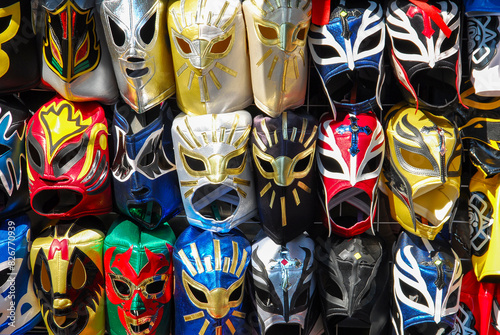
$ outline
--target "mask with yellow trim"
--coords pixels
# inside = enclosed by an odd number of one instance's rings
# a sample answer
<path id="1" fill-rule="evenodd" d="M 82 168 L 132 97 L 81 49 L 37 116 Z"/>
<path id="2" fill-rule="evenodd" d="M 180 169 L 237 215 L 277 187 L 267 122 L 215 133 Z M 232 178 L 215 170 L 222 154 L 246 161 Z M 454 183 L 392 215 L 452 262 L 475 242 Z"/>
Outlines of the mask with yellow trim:
<path id="1" fill-rule="evenodd" d="M 42 60 L 42 80 L 49 85 L 62 96 L 66 99 L 74 101 L 97 101 L 107 104 L 113 103 L 118 97 L 118 91 L 112 68 L 110 56 L 103 38 L 102 27 L 94 5 L 95 1 L 81 0 L 42 0 L 33 2 L 33 9 L 37 16 L 36 28 L 40 41 L 40 52 Z"/>
<path id="2" fill-rule="evenodd" d="M 174 248 L 175 287 L 174 292 L 175 314 L 175 334 L 251 334 L 250 330 L 245 320 L 249 311 L 249 302 L 245 297 L 246 271 L 250 262 L 251 250 L 250 244 L 244 235 L 238 229 L 234 229 L 224 234 L 217 233 L 190 226 L 179 236 Z"/>
<path id="3" fill-rule="evenodd" d="M 188 114 L 215 114 L 235 111 L 247 107 L 252 101 L 249 59 L 247 52 L 245 24 L 240 0 L 215 1 L 197 0 L 170 0 L 168 11 L 168 26 L 175 73 L 177 103 L 180 109 Z"/>
<path id="4" fill-rule="evenodd" d="M 111 57 L 116 78 L 121 95 L 127 104 L 138 113 L 142 113 L 152 108 L 168 98 L 175 93 L 175 84 L 170 47 L 167 36 L 167 0 L 118 1 L 114 0 L 97 0 L 97 4 L 103 25 L 107 43 Z"/>
<path id="5" fill-rule="evenodd" d="M 34 288 L 38 298 L 42 316 L 49 334 L 66 335 L 90 334 L 101 335 L 105 333 L 105 313 L 103 263 L 103 247 L 105 234 L 98 229 L 103 224 L 97 218 L 89 216 L 75 221 L 61 221 L 47 228 L 34 240 L 30 254 L 30 262 L 34 280 Z"/>
<path id="6" fill-rule="evenodd" d="M 187 219 L 190 224 L 201 228 L 219 232 L 226 232 L 256 215 L 257 208 L 248 147 L 252 122 L 251 115 L 245 111 L 238 111 L 233 113 L 189 116 L 182 113 L 175 118 L 172 127 L 172 135 L 181 195 Z"/>
<path id="7" fill-rule="evenodd" d="M 264 230 L 275 243 L 281 244 L 286 243 L 298 236 L 312 224 L 315 217 L 317 200 L 316 194 L 315 166 L 314 161 L 318 128 L 316 118 L 310 115 L 286 111 L 276 118 L 260 115 L 254 118 L 254 128 L 252 132 L 252 151 L 258 196 L 258 205 L 260 217 Z"/>
<path id="8" fill-rule="evenodd" d="M 51 218 L 75 218 L 91 214 L 97 215 L 108 213 L 112 208 L 111 190 L 109 168 L 108 139 L 107 123 L 104 110 L 98 103 L 93 102 L 79 103 L 67 101 L 58 96 L 40 107 L 28 123 L 26 144 L 29 186 L 31 206 L 36 213 Z"/>
<path id="9" fill-rule="evenodd" d="M 426 111 L 416 109 L 403 102 L 394 106 L 388 113 L 385 120 L 386 138 L 386 157 L 379 185 L 382 191 L 388 196 L 392 217 L 396 220 L 408 231 L 421 237 L 433 240 L 445 223 L 453 217 L 453 211 L 460 192 L 462 145 L 456 126 L 444 117 L 434 115 Z"/>
<path id="10" fill-rule="evenodd" d="M 308 64 L 306 44 L 306 40 L 311 18 L 311 0 L 290 1 L 245 0 L 243 6 L 249 43 L 250 60 L 252 85 L 255 105 L 267 114 L 273 117 L 279 116 L 284 110 L 299 107 L 304 103 L 308 73 Z"/>

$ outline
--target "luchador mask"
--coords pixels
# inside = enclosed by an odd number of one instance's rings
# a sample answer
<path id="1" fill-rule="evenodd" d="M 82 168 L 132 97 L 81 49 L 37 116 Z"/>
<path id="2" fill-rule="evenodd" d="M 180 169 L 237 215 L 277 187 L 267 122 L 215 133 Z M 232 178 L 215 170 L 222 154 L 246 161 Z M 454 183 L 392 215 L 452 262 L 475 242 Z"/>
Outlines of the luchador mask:
<path id="1" fill-rule="evenodd" d="M 319 297 L 321 302 L 326 334 L 334 334 L 335 326 L 341 321 L 347 318 L 354 318 L 370 326 L 370 334 L 386 334 L 383 329 L 388 327 L 390 323 L 389 293 L 388 286 L 390 271 L 387 253 L 382 239 L 376 236 L 363 234 L 347 239 L 333 235 L 323 243 L 317 245 L 315 257 L 319 264 L 317 273 Z"/>
<path id="2" fill-rule="evenodd" d="M 112 207 L 107 139 L 108 135 L 106 118 L 103 108 L 95 102 L 75 103 L 56 97 L 41 107 L 29 121 L 27 132 L 27 156 L 29 185 L 31 205 L 34 211 L 41 215 L 53 218 L 75 218 L 90 214 L 98 215 L 108 213 Z"/>
<path id="3" fill-rule="evenodd" d="M 453 328 L 459 308 L 459 299 L 462 280 L 462 266 L 459 258 L 444 239 L 438 235 L 435 240 L 430 240 L 402 231 L 400 236 L 394 248 L 395 252 L 393 270 L 393 278 L 394 282 L 393 293 L 392 314 L 394 329 L 397 335 L 408 334 L 436 335 L 450 333 Z"/>
<path id="4" fill-rule="evenodd" d="M 104 234 L 96 228 L 101 224 L 96 217 L 86 217 L 73 221 L 59 221 L 56 225 L 48 227 L 34 240 L 30 256 L 31 267 L 34 278 L 34 287 L 38 298 L 42 316 L 48 331 L 50 335 L 104 334 L 105 328 L 104 283 L 102 255 L 103 251 Z"/>
<path id="5" fill-rule="evenodd" d="M 216 233 L 190 226 L 179 236 L 174 249 L 175 287 L 175 334 L 236 334 L 244 334 L 247 328 L 245 320 L 248 309 L 245 299 L 245 275 L 250 259 L 251 247 L 248 241 L 240 231 L 236 229 L 224 234 Z"/>
<path id="6" fill-rule="evenodd" d="M 0 93 L 16 92 L 32 88 L 38 84 L 40 80 L 40 72 L 38 54 L 36 44 L 35 35 L 32 29 L 30 17 L 30 0 L 4 0 L 0 6 L 0 20 L 2 24 L 0 28 Z"/>
<path id="7" fill-rule="evenodd" d="M 29 269 L 29 256 L 31 224 L 27 215 L 23 215 L 10 219 L 1 220 L 0 227 L 0 274 L 0 334 L 25 334 L 41 321 L 40 309 L 37 298 L 33 289 L 33 277 Z"/>
<path id="8" fill-rule="evenodd" d="M 249 47 L 252 85 L 255 105 L 267 114 L 273 117 L 279 116 L 284 110 L 299 107 L 304 103 L 308 74 L 308 64 L 306 44 L 307 33 L 309 28 L 311 15 L 311 0 L 287 1 L 247 0 L 243 2 L 243 7 L 247 29 Z"/>
<path id="9" fill-rule="evenodd" d="M 105 44 L 101 43 L 102 29 L 94 4 L 95 0 L 39 0 L 34 2 L 35 9 L 41 17 L 37 30 L 41 37 L 42 71 L 42 79 L 66 99 L 74 101 L 97 101 L 108 104 L 114 102 L 118 97 L 118 91 L 109 55 Z"/>
<path id="10" fill-rule="evenodd" d="M 97 0 L 108 46 L 110 53 L 117 82 L 122 97 L 128 105 L 138 113 L 142 113 L 157 105 L 175 93 L 175 86 L 170 48 L 167 33 L 167 0 L 145 0 L 137 1 Z"/>
<path id="11" fill-rule="evenodd" d="M 465 7 L 465 11 L 467 15 L 479 15 L 487 13 L 500 13 L 500 4 L 495 0 L 465 0 L 464 3 Z"/>
<path id="12" fill-rule="evenodd" d="M 104 242 L 104 259 L 106 290 L 106 304 L 109 333 L 115 335 L 125 335 L 129 334 L 140 335 L 169 334 L 172 290 L 172 253 L 175 236 L 168 224 L 160 224 L 156 229 L 149 231 L 124 218 L 119 218 L 111 227 Z"/>
<path id="13" fill-rule="evenodd" d="M 381 105 L 380 100 L 380 90 L 383 82 L 382 59 L 385 42 L 385 26 L 382 6 L 378 2 L 365 0 L 355 1 L 347 1 L 341 0 L 339 5 L 331 12 L 328 24 L 321 26 L 311 25 L 308 38 L 309 47 L 313 61 L 323 84 L 334 113 L 337 108 L 351 112 L 355 114 L 376 108 L 377 104 Z"/>
<path id="14" fill-rule="evenodd" d="M 181 201 L 176 169 L 174 163 L 174 157 L 171 134 L 172 116 L 169 105 L 165 102 L 142 114 L 137 114 L 126 104 L 116 104 L 115 109 L 113 127 L 113 137 L 115 145 L 114 160 L 111 167 L 113 175 L 114 196 L 119 211 L 133 218 L 147 228 L 151 229 L 179 213 Z"/>
<path id="15" fill-rule="evenodd" d="M 317 135 L 317 121 L 313 116 L 305 114 L 301 115 L 288 111 L 276 118 L 260 115 L 254 118 L 254 127 L 252 135 L 252 149 L 257 188 L 259 193 L 258 204 L 260 217 L 264 230 L 272 239 L 277 244 L 287 243 L 305 231 L 314 220 L 316 199 L 316 189 L 314 161 Z"/>
<path id="16" fill-rule="evenodd" d="M 388 34 L 392 43 L 391 56 L 391 62 L 396 76 L 403 87 L 403 93 L 408 101 L 425 109 L 446 107 L 456 100 L 460 90 L 461 74 L 460 39 L 460 5 L 454 0 L 439 1 L 435 0 L 392 0 L 387 3 L 386 17 Z"/>
<path id="17" fill-rule="evenodd" d="M 27 107 L 19 100 L 13 96 L 5 96 L 0 99 L 0 216 L 5 217 L 25 210 L 29 208 L 29 199 L 28 184 L 26 175 L 25 136 L 26 125 L 31 115 Z"/>
<path id="18" fill-rule="evenodd" d="M 181 194 L 187 218 L 190 224 L 206 229 L 214 231 L 226 232 L 257 214 L 257 208 L 251 168 L 251 159 L 248 155 L 248 145 L 252 119 L 249 113 L 244 110 L 225 114 L 189 116 L 184 114 L 178 115 L 173 121 L 172 134 L 174 144 L 175 160 L 177 165 Z"/>
<path id="19" fill-rule="evenodd" d="M 428 112 L 401 103 L 396 105 L 391 109 L 386 117 L 386 157 L 379 185 L 382 191 L 388 195 L 392 217 L 400 223 L 402 227 L 414 234 L 432 240 L 441 229 L 446 221 L 453 217 L 453 211 L 460 192 L 462 144 L 456 126 L 442 116 L 435 116 Z"/>
<path id="20" fill-rule="evenodd" d="M 487 16 L 468 17 L 467 20 L 468 44 L 467 42 L 470 67 L 470 79 L 475 89 L 476 94 L 483 96 L 498 96 L 500 92 L 500 80 L 498 79 L 500 75 L 499 65 L 500 61 L 500 55 L 498 51 L 498 45 L 500 41 L 500 12 Z"/>
<path id="21" fill-rule="evenodd" d="M 168 12 L 168 26 L 175 73 L 177 103 L 180 109 L 188 114 L 213 114 L 231 112 L 247 107 L 252 101 L 249 60 L 247 52 L 245 24 L 240 0 L 213 1 L 195 0 L 170 0 Z"/>
<path id="22" fill-rule="evenodd" d="M 256 241 L 252 244 L 252 275 L 256 307 L 262 334 L 275 334 L 277 329 L 286 330 L 286 334 L 309 334 L 309 330 L 314 325 L 309 322 L 313 319 L 308 314 L 312 308 L 312 302 L 316 284 L 314 272 L 315 268 L 314 255 L 314 242 L 309 237 L 302 235 L 283 245 L 276 244 L 261 231 L 256 237 Z"/>
<path id="23" fill-rule="evenodd" d="M 498 243 L 499 224 L 499 220 L 496 213 L 499 209 L 500 189 L 500 175 L 496 175 L 490 178 L 486 178 L 479 170 L 471 179 L 470 183 L 469 212 L 469 220 L 471 232 L 471 238 L 472 264 L 478 280 L 485 281 L 498 279 L 500 275 L 500 270 L 497 265 L 497 256 L 500 251 L 500 243 Z"/>
<path id="24" fill-rule="evenodd" d="M 374 113 L 370 112 L 356 115 L 351 113 L 338 113 L 336 122 L 331 114 L 324 114 L 320 121 L 320 128 L 318 140 L 317 162 L 322 184 L 322 197 L 323 219 L 327 227 L 340 236 L 349 237 L 362 233 L 371 228 L 374 218 L 378 193 L 377 182 L 381 171 L 385 148 L 384 143 L 385 139 L 382 127 Z"/>

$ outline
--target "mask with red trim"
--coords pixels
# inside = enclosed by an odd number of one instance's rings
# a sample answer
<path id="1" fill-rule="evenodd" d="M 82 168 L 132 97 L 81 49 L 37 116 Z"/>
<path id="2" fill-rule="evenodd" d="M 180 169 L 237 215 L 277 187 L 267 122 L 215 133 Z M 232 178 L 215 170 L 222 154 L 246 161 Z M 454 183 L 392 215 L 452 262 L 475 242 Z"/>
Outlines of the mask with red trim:
<path id="1" fill-rule="evenodd" d="M 460 39 L 460 25 L 461 9 L 460 4 L 453 0 L 440 1 L 432 0 L 391 0 L 387 5 L 386 15 L 388 35 L 392 44 L 391 55 L 391 61 L 396 75 L 403 87 L 402 91 L 407 101 L 423 108 L 432 109 L 442 108 L 450 105 L 459 96 L 461 77 Z"/>
<path id="2" fill-rule="evenodd" d="M 171 258 L 175 236 L 169 225 L 165 223 L 159 225 L 155 230 L 148 230 L 135 224 L 127 219 L 119 218 L 110 229 L 104 243 L 105 247 L 104 261 L 106 288 L 108 324 L 108 331 L 113 335 L 124 335 L 131 334 L 140 335 L 167 334 L 169 328 L 171 299 L 172 295 L 172 265 Z"/>
<path id="3" fill-rule="evenodd" d="M 112 208 L 109 168 L 109 158 L 107 140 L 108 135 L 107 124 L 103 108 L 95 102 L 79 103 L 70 102 L 60 97 L 56 97 L 42 106 L 29 121 L 27 133 L 27 153 L 29 186 L 31 206 L 36 213 L 51 218 L 75 218 L 90 214 L 98 215 L 108 213 Z"/>
<path id="4" fill-rule="evenodd" d="M 385 150 L 385 139 L 382 127 L 374 113 L 369 112 L 356 115 L 350 113 L 338 114 L 336 122 L 331 114 L 324 114 L 320 121 L 320 129 L 318 138 L 317 157 L 318 168 L 323 187 L 322 205 L 325 223 L 335 233 L 344 237 L 350 237 L 364 232 L 371 227 L 375 213 L 375 206 L 378 192 L 377 183 L 382 167 L 382 163 Z M 342 206 L 342 214 L 339 213 Z"/>

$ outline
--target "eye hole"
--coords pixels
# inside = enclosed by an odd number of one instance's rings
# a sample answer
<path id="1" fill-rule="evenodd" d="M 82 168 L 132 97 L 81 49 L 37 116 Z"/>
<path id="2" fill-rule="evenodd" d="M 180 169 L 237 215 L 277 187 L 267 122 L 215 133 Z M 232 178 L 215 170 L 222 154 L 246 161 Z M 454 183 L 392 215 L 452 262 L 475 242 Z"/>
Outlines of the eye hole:
<path id="1" fill-rule="evenodd" d="M 260 33 L 264 38 L 269 40 L 273 40 L 278 38 L 278 34 L 276 30 L 272 28 L 264 26 L 259 24 L 258 27 Z"/>
<path id="2" fill-rule="evenodd" d="M 359 47 L 359 52 L 370 50 L 371 50 L 377 47 L 377 46 L 380 42 L 381 36 L 381 30 L 378 31 L 378 32 L 369 37 L 364 39 L 361 43 Z"/>
<path id="3" fill-rule="evenodd" d="M 227 166 L 228 169 L 235 169 L 241 167 L 244 161 L 245 155 L 245 153 L 240 154 L 240 155 L 233 157 L 228 161 Z"/>
<path id="4" fill-rule="evenodd" d="M 305 290 L 303 290 L 297 298 L 295 304 L 296 309 L 297 307 L 306 306 L 308 301 L 309 290 L 307 289 Z"/>
<path id="5" fill-rule="evenodd" d="M 301 41 L 304 41 L 306 38 L 306 28 L 302 28 L 298 31 L 297 35 L 297 39 Z"/>
<path id="6" fill-rule="evenodd" d="M 164 279 L 159 281 L 156 281 L 147 285 L 146 288 L 146 292 L 149 294 L 156 294 L 161 293 L 164 287 L 165 283 Z"/>
<path id="7" fill-rule="evenodd" d="M 0 287 L 3 286 L 8 279 L 10 275 L 10 271 L 11 272 L 9 267 L 6 268 L 0 271 Z"/>
<path id="8" fill-rule="evenodd" d="M 425 299 L 422 295 L 418 290 L 402 281 L 399 281 L 403 294 L 409 299 L 416 303 L 426 305 L 426 303 Z"/>
<path id="9" fill-rule="evenodd" d="M 414 54 L 419 55 L 422 53 L 421 52 L 417 46 L 411 41 L 409 41 L 401 39 L 393 38 L 394 49 L 404 53 L 407 54 Z"/>
<path id="10" fill-rule="evenodd" d="M 6 146 L 7 145 L 0 144 L 0 156 L 4 155 L 6 153 L 10 150 L 10 147 Z"/>
<path id="11" fill-rule="evenodd" d="M 186 155 L 184 155 L 185 159 L 186 162 L 190 169 L 191 169 L 194 171 L 201 172 L 206 171 L 206 168 L 204 163 L 202 160 Z"/>
<path id="12" fill-rule="evenodd" d="M 274 171 L 274 169 L 271 163 L 267 161 L 263 160 L 262 159 L 258 157 L 258 160 L 260 165 L 265 172 L 269 173 L 273 173 Z"/>
<path id="13" fill-rule="evenodd" d="M 111 32 L 114 43 L 116 46 L 121 47 L 125 44 L 125 33 L 112 18 L 108 18 L 108 22 L 110 27 Z"/>
<path id="14" fill-rule="evenodd" d="M 328 156 L 322 155 L 324 154 L 319 154 L 319 157 L 323 166 L 328 172 L 335 173 L 342 173 L 343 171 L 341 165 L 334 159 Z"/>
<path id="15" fill-rule="evenodd" d="M 221 41 L 215 43 L 211 48 L 210 52 L 214 54 L 221 54 L 225 52 L 229 48 L 231 40 L 232 40 L 232 36 L 230 36 L 225 39 Z"/>
<path id="16" fill-rule="evenodd" d="M 51 281 L 45 262 L 42 262 L 41 271 L 41 283 L 42 289 L 46 292 L 50 292 L 51 290 Z"/>
<path id="17" fill-rule="evenodd" d="M 80 150 L 80 145 L 79 145 L 77 146 L 76 146 L 71 150 L 64 155 L 57 163 L 59 168 L 62 169 L 62 167 L 63 167 L 75 157 L 76 157 Z"/>
<path id="18" fill-rule="evenodd" d="M 206 296 L 204 292 L 196 288 L 189 284 L 188 284 L 191 291 L 196 299 L 201 303 L 208 303 L 208 301 Z"/>
<path id="19" fill-rule="evenodd" d="M 381 160 L 382 154 L 378 154 L 378 155 L 370 159 L 366 164 L 364 168 L 362 173 L 365 174 L 370 173 L 376 171 L 380 164 Z"/>
<path id="20" fill-rule="evenodd" d="M 75 264 L 73 268 L 71 280 L 71 284 L 73 288 L 78 289 L 82 288 L 86 282 L 87 278 L 86 276 L 86 272 L 85 268 L 83 264 L 79 258 L 77 258 Z"/>
<path id="21" fill-rule="evenodd" d="M 239 285 L 230 295 L 229 298 L 229 302 L 234 302 L 239 300 L 240 299 L 243 292 L 243 285 Z"/>
<path id="22" fill-rule="evenodd" d="M 434 169 L 431 162 L 425 157 L 421 155 L 412 152 L 402 148 L 401 147 L 400 151 L 403 158 L 408 164 L 419 169 L 432 170 Z"/>
<path id="23" fill-rule="evenodd" d="M 458 28 L 451 33 L 449 38 L 445 38 L 442 43 L 441 48 L 441 50 L 446 51 L 453 48 L 456 44 L 457 42 Z"/>
<path id="24" fill-rule="evenodd" d="M 9 26 L 11 22 L 12 18 L 12 15 L 11 15 L 4 17 L 0 17 L 0 33 L 4 32 Z"/>
<path id="25" fill-rule="evenodd" d="M 113 282 L 114 282 L 114 286 L 118 292 L 119 293 L 122 295 L 127 296 L 130 294 L 130 288 L 128 284 L 123 281 L 118 279 L 114 279 Z"/>
<path id="26" fill-rule="evenodd" d="M 154 13 L 143 26 L 140 31 L 140 36 L 142 40 L 145 44 L 150 44 L 153 39 L 155 34 L 156 18 L 156 13 Z"/>
<path id="27" fill-rule="evenodd" d="M 451 308 L 456 306 L 458 301 L 458 290 L 456 290 L 452 293 L 451 293 L 448 299 L 446 306 L 446 308 Z"/>
<path id="28" fill-rule="evenodd" d="M 297 162 L 294 168 L 294 172 L 298 172 L 296 173 L 302 172 L 306 170 L 313 156 L 312 153 L 310 155 L 302 159 Z"/>
<path id="29" fill-rule="evenodd" d="M 185 40 L 176 37 L 177 43 L 181 49 L 183 53 L 188 54 L 192 53 L 192 51 L 190 46 Z"/>
<path id="30" fill-rule="evenodd" d="M 155 154 L 154 152 L 150 152 L 142 157 L 139 163 L 140 165 L 145 167 L 148 166 L 153 163 L 155 158 Z"/>
<path id="31" fill-rule="evenodd" d="M 41 158 L 36 147 L 35 147 L 31 141 L 28 141 L 28 150 L 30 163 L 35 165 L 40 168 L 41 166 Z"/>
<path id="32" fill-rule="evenodd" d="M 341 289 L 337 283 L 333 280 L 327 276 L 320 276 L 321 280 L 322 280 L 324 289 L 328 295 L 341 299 L 343 299 L 343 294 Z"/>
<path id="33" fill-rule="evenodd" d="M 330 46 L 324 45 L 318 45 L 314 44 L 313 47 L 314 51 L 318 56 L 320 58 L 325 59 L 332 58 L 336 58 L 340 57 L 340 55 L 338 51 L 334 48 Z"/>
<path id="34" fill-rule="evenodd" d="M 255 291 L 257 298 L 261 301 L 264 306 L 269 307 L 273 306 L 273 304 L 270 293 L 260 288 L 255 286 Z"/>

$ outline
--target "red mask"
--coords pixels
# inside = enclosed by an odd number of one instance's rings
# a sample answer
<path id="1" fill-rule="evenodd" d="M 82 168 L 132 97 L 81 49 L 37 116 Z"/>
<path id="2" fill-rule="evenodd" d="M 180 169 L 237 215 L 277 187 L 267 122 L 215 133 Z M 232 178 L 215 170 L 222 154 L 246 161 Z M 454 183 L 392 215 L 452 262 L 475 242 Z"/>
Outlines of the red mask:
<path id="1" fill-rule="evenodd" d="M 111 191 L 109 179 L 109 158 L 107 140 L 108 135 L 107 124 L 103 108 L 98 104 L 93 102 L 81 103 L 66 101 L 60 97 L 56 97 L 41 107 L 29 121 L 27 133 L 27 152 L 28 172 L 31 206 L 36 213 L 51 218 L 75 218 L 90 214 L 96 215 L 108 213 L 112 208 Z"/>

